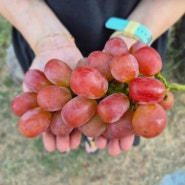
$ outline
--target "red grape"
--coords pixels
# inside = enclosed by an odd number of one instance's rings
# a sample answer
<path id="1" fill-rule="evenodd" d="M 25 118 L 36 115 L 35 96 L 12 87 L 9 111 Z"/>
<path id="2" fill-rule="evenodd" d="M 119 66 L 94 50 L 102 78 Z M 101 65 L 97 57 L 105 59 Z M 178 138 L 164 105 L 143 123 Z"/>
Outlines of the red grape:
<path id="1" fill-rule="evenodd" d="M 140 136 L 142 136 L 146 138 L 150 138 L 154 137 L 158 135 L 165 129 L 167 121 L 167 118 L 166 113 L 162 106 L 158 105 L 160 104 L 154 103 L 156 104 L 139 105 L 134 113 L 132 121 L 135 132 Z"/>
<path id="2" fill-rule="evenodd" d="M 120 139 L 121 138 L 134 134 L 134 131 L 132 123 L 132 119 L 134 112 L 131 110 L 129 110 L 125 113 L 124 113 L 122 117 L 116 122 L 107 124 L 107 130 L 109 137 L 114 138 Z"/>
<path id="3" fill-rule="evenodd" d="M 162 101 L 164 98 L 166 93 L 166 89 L 163 83 L 157 79 L 150 77 L 138 77 L 131 81 L 130 86 L 129 84 L 129 89 L 130 97 L 134 102 L 142 104 L 154 103 Z"/>
<path id="4" fill-rule="evenodd" d="M 88 98 L 93 99 L 97 99 L 103 97 L 106 93 L 108 89 L 108 82 L 106 78 L 96 69 L 90 67 L 84 66 L 82 66 L 77 68 L 72 72 L 70 82 L 70 86 L 73 92 L 78 95 Z"/>
<path id="5" fill-rule="evenodd" d="M 165 99 L 158 103 L 166 110 L 166 111 L 170 109 L 174 106 L 175 101 L 173 93 L 169 91 L 167 91 L 167 94 L 165 98 L 163 98 Z"/>
<path id="6" fill-rule="evenodd" d="M 90 137 L 96 137 L 101 135 L 106 129 L 106 127 L 107 123 L 103 122 L 102 120 L 97 113 L 91 118 L 91 119 L 81 126 L 79 128 L 80 130 L 85 136 Z"/>
<path id="7" fill-rule="evenodd" d="M 130 47 L 129 51 L 132 55 L 134 53 L 141 48 L 146 46 L 148 45 L 143 42 L 139 41 L 136 42 Z"/>
<path id="8" fill-rule="evenodd" d="M 28 91 L 29 92 L 24 92 L 20 94 L 15 97 L 14 98 L 11 103 L 11 105 L 12 111 L 15 115 L 20 117 L 21 116 L 27 111 L 30 109 L 37 107 L 38 107 L 37 98 L 37 93 Z"/>
<path id="9" fill-rule="evenodd" d="M 47 86 L 52 84 L 51 83 L 48 79 L 47 79 L 45 75 L 42 71 L 35 69 L 31 69 L 27 71 L 24 78 L 24 82 L 27 88 L 34 92 L 39 92 L 42 88 Z"/>
<path id="10" fill-rule="evenodd" d="M 45 110 L 50 111 L 56 111 L 61 109 L 72 97 L 70 90 L 68 88 L 60 86 L 51 85 L 51 86 L 44 87 L 38 94 L 37 99 L 37 103 L 38 101 L 39 106 Z"/>
<path id="11" fill-rule="evenodd" d="M 152 76 L 160 72 L 162 68 L 162 60 L 160 56 L 156 50 L 151 47 L 147 46 L 146 46 L 139 49 L 134 53 L 133 54 L 137 60 L 139 65 L 139 69 L 140 73 L 146 76 Z"/>
<path id="12" fill-rule="evenodd" d="M 109 81 L 113 79 L 112 75 L 110 71 L 110 65 L 112 58 L 112 56 L 111 56 L 107 53 L 100 51 L 95 51 L 93 52 L 92 52 L 88 55 L 87 60 L 87 66 L 92 67 L 96 69 L 102 73 L 108 80 Z"/>
<path id="13" fill-rule="evenodd" d="M 52 59 L 45 65 L 44 72 L 45 74 L 48 79 L 54 84 L 60 86 L 69 87 L 70 76 L 72 71 L 72 69 L 64 62 L 60 60 L 56 59 Z"/>
<path id="14" fill-rule="evenodd" d="M 52 117 L 51 123 L 50 125 L 50 129 L 54 135 L 55 134 L 57 136 L 65 136 L 69 134 L 70 134 L 70 133 L 73 129 L 74 128 L 67 125 L 63 122 L 63 120 L 61 116 L 61 111 L 57 111 L 57 113 L 56 111 Z"/>
<path id="15" fill-rule="evenodd" d="M 49 128 L 49 126 L 51 119 L 51 113 L 42 109 L 39 107 L 28 110 L 25 114 L 23 114 L 20 118 L 18 124 L 18 128 L 21 133 L 26 137 L 31 138 L 37 137 L 38 136 L 44 132 Z"/>
<path id="16" fill-rule="evenodd" d="M 90 99 L 85 98 L 80 96 L 77 96 L 66 103 L 63 107 L 61 112 L 62 118 L 66 125 L 73 127 L 77 127 L 83 124 L 92 118 L 96 111 L 97 104 L 96 100 Z"/>
<path id="17" fill-rule="evenodd" d="M 110 38 L 105 44 L 103 51 L 113 56 L 118 56 L 120 55 L 128 52 L 128 48 L 126 44 L 122 39 L 118 37 L 113 37 L 115 38 Z"/>
<path id="18" fill-rule="evenodd" d="M 112 123 L 118 121 L 121 117 L 128 109 L 130 105 L 129 99 L 128 98 L 125 94 L 121 93 L 114 93 L 106 97 L 100 101 L 97 107 L 97 111 L 102 120 L 107 123 Z"/>
<path id="19" fill-rule="evenodd" d="M 110 65 L 111 72 L 114 78 L 120 82 L 126 83 L 124 82 L 129 82 L 133 79 L 137 77 L 139 74 L 139 69 L 137 61 L 135 58 L 135 57 L 128 53 L 115 57 L 114 57 Z"/>

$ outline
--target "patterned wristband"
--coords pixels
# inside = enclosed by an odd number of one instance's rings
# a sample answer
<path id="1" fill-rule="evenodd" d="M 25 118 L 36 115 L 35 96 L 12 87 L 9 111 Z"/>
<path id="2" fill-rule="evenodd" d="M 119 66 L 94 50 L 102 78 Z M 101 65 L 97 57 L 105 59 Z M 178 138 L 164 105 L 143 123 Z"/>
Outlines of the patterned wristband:
<path id="1" fill-rule="evenodd" d="M 109 29 L 117 30 L 118 31 L 114 32 L 112 36 L 121 35 L 123 34 L 124 35 L 128 36 L 137 40 L 139 40 L 149 45 L 151 44 L 152 36 L 150 30 L 143 25 L 135 21 L 131 21 L 115 17 L 112 17 L 108 19 L 105 24 L 105 27 Z"/>

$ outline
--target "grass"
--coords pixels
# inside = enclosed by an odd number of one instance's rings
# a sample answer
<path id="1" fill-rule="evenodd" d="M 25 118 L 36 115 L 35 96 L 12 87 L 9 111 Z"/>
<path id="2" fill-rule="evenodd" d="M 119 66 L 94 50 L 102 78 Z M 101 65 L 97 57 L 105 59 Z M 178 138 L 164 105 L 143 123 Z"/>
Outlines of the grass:
<path id="1" fill-rule="evenodd" d="M 0 26 L 1 24 L 0 29 L 0 58 L 5 57 L 5 51 L 10 43 L 11 42 L 10 35 L 10 27 L 11 27 L 9 23 L 3 18 L 0 15 Z"/>

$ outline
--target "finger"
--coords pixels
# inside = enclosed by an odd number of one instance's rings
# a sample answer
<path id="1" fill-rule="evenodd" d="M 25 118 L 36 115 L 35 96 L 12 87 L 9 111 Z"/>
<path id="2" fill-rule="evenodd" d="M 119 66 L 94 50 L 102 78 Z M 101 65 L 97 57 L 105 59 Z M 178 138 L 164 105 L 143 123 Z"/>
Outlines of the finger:
<path id="1" fill-rule="evenodd" d="M 95 137 L 95 142 L 97 147 L 102 150 L 106 148 L 107 144 L 107 139 L 105 137 L 101 136 L 100 136 L 96 138 Z"/>
<path id="2" fill-rule="evenodd" d="M 30 68 L 31 69 L 39 69 L 40 71 L 44 71 L 44 68 L 46 64 L 49 60 L 47 55 L 45 54 L 41 55 L 37 55 L 37 57 L 33 60 L 31 65 Z"/>
<path id="3" fill-rule="evenodd" d="M 131 149 L 132 146 L 134 141 L 134 134 L 132 135 L 130 135 L 126 137 L 120 139 L 120 146 L 121 150 L 128 151 L 130 149 Z"/>
<path id="4" fill-rule="evenodd" d="M 43 142 L 45 149 L 49 152 L 51 152 L 55 150 L 56 148 L 56 137 L 49 131 L 45 132 L 43 134 Z"/>
<path id="5" fill-rule="evenodd" d="M 30 91 L 26 86 L 24 82 L 22 85 L 23 92 L 24 91 L 25 92 Z"/>
<path id="6" fill-rule="evenodd" d="M 75 129 L 75 131 L 74 129 L 70 135 L 71 135 L 70 138 L 71 136 L 70 141 L 70 147 L 71 149 L 75 149 L 78 148 L 79 144 L 80 146 L 81 138 L 81 132 L 77 129 Z"/>
<path id="7" fill-rule="evenodd" d="M 70 136 L 68 135 L 64 136 L 57 136 L 56 139 L 56 145 L 57 149 L 61 152 L 65 152 L 70 150 L 70 145 L 69 147 L 70 143 Z"/>
<path id="8" fill-rule="evenodd" d="M 110 155 L 115 156 L 119 155 L 120 151 L 121 151 L 119 143 L 119 140 L 117 139 L 110 139 L 108 143 L 108 151 Z"/>

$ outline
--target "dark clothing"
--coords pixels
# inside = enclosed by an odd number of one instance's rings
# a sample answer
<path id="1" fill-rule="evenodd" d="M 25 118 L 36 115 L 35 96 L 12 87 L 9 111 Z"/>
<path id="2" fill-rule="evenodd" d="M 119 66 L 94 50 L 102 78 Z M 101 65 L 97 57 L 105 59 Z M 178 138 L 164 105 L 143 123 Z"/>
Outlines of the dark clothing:
<path id="1" fill-rule="evenodd" d="M 106 21 L 109 17 L 114 16 L 123 18 L 127 18 L 128 16 L 138 4 L 139 0 L 103 0 L 83 0 L 73 1 L 67 0 L 63 1 L 59 0 L 46 0 L 46 2 L 66 28 L 67 28 L 74 37 L 77 45 L 84 57 L 88 55 L 91 52 L 97 50 L 102 50 L 105 43 L 109 38 L 113 31 L 106 29 L 104 25 Z M 26 72 L 31 64 L 34 57 L 34 53 L 19 32 L 13 27 L 12 34 L 13 43 L 17 57 L 24 71 Z M 152 45 L 160 54 L 164 61 L 167 39 L 167 33 L 165 33 L 156 41 Z"/>

